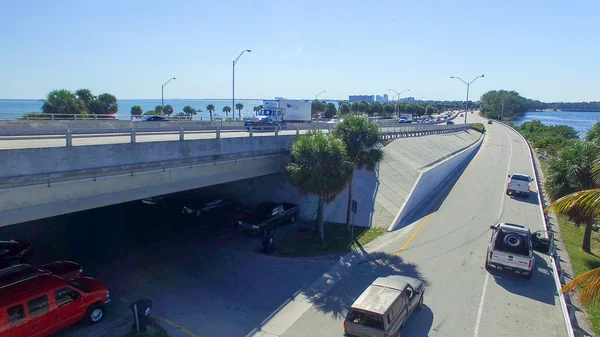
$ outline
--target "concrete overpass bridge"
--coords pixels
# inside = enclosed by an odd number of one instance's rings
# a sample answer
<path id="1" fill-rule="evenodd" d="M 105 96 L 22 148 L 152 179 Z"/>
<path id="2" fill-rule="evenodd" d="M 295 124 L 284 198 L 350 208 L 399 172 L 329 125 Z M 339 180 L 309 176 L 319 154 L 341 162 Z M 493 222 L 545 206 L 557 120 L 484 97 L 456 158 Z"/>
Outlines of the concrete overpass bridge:
<path id="1" fill-rule="evenodd" d="M 313 127 L 276 132 L 250 133 L 239 128 L 225 130 L 205 127 L 200 129 L 174 130 L 166 128 L 138 130 L 103 129 L 43 130 L 3 130 L 0 136 L 0 185 L 0 227 L 22 222 L 165 194 L 282 172 L 289 161 L 289 150 L 294 137 Z M 471 126 L 470 125 L 431 125 L 399 127 L 382 127 L 383 139 L 406 138 L 463 131 Z"/>

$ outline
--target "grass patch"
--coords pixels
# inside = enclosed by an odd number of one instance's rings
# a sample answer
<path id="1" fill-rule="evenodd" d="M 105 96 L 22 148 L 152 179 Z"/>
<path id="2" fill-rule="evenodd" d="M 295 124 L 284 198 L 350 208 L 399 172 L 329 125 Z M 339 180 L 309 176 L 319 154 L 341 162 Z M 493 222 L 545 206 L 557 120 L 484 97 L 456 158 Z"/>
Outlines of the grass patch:
<path id="1" fill-rule="evenodd" d="M 324 245 L 319 245 L 317 233 L 309 229 L 302 231 L 291 231 L 285 236 L 278 239 L 275 245 L 276 253 L 281 256 L 294 257 L 323 255 L 348 252 L 357 245 L 363 246 L 385 233 L 385 229 L 373 227 L 369 228 L 354 226 L 354 241 L 350 242 L 350 233 L 347 233 L 344 224 L 326 222 L 324 226 L 325 236 L 325 241 Z M 307 221 L 302 228 L 313 228 L 315 223 L 314 221 Z"/>
<path id="2" fill-rule="evenodd" d="M 147 332 L 141 333 L 137 333 L 134 328 L 122 337 L 169 337 L 168 333 L 159 325 L 155 322 L 152 322 L 148 327 Z"/>
<path id="3" fill-rule="evenodd" d="M 481 133 L 485 133 L 485 129 L 486 130 L 483 124 L 481 123 L 476 123 L 472 125 L 471 128 L 472 129 Z"/>
<path id="4" fill-rule="evenodd" d="M 600 242 L 597 232 L 592 232 L 591 248 L 595 255 L 585 253 L 581 248 L 581 244 L 583 239 L 584 227 L 578 227 L 564 216 L 558 215 L 558 221 L 560 228 L 562 237 L 571 261 L 575 275 L 580 275 L 592 269 L 600 267 Z M 593 330 L 596 335 L 600 335 L 600 303 L 596 302 L 586 306 L 586 310 Z"/>

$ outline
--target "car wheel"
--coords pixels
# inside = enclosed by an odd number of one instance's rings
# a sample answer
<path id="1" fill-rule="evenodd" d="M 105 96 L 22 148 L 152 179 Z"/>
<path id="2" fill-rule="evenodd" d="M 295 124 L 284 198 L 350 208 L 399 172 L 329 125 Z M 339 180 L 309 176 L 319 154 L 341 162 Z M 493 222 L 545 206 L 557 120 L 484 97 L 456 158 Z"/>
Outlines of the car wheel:
<path id="1" fill-rule="evenodd" d="M 87 324 L 94 324 L 98 322 L 103 318 L 104 314 L 104 309 L 99 305 L 92 305 L 87 311 L 86 313 L 85 320 Z"/>

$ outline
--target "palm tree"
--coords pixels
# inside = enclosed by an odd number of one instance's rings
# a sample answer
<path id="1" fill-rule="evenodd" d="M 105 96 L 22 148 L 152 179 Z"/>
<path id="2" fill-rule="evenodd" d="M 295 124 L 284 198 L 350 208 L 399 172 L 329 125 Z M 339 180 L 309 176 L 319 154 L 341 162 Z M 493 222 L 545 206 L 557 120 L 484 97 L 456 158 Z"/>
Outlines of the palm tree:
<path id="1" fill-rule="evenodd" d="M 548 206 L 548 210 L 565 215 L 578 225 L 585 225 L 584 236 L 582 242 L 582 250 L 591 254 L 591 236 L 594 220 L 600 216 L 600 183 L 600 158 L 595 160 L 590 171 L 592 178 L 595 183 L 595 188 L 591 188 L 568 194 L 553 202 Z"/>
<path id="2" fill-rule="evenodd" d="M 379 126 L 365 117 L 353 115 L 349 115 L 344 118 L 344 120 L 337 125 L 333 134 L 343 141 L 346 147 L 349 159 L 352 164 L 352 171 L 348 183 L 348 201 L 346 223 L 347 229 L 350 229 L 351 218 L 352 214 L 353 180 L 354 170 L 365 169 L 372 172 L 383 158 L 383 152 L 380 148 L 375 148 L 379 141 L 381 136 Z"/>
<path id="3" fill-rule="evenodd" d="M 165 115 L 170 116 L 174 111 L 172 106 L 170 105 L 165 105 L 162 111 Z"/>
<path id="4" fill-rule="evenodd" d="M 286 168 L 286 172 L 292 183 L 302 195 L 313 194 L 318 196 L 317 216 L 316 223 L 319 235 L 319 243 L 324 244 L 324 225 L 323 212 L 324 204 L 333 201 L 338 194 L 343 190 L 352 172 L 352 164 L 348 159 L 344 143 L 339 139 L 328 133 L 324 133 L 320 130 L 311 130 L 307 134 L 296 137 L 291 147 L 291 161 Z"/>
<path id="5" fill-rule="evenodd" d="M 96 99 L 96 98 L 89 89 L 78 89 L 78 90 L 74 92 L 78 99 L 82 101 L 88 111 L 90 106 L 91 102 Z"/>
<path id="6" fill-rule="evenodd" d="M 197 111 L 190 106 L 188 105 L 183 108 L 183 113 L 184 111 L 185 116 L 192 118 L 192 116 L 197 114 Z"/>
<path id="7" fill-rule="evenodd" d="M 213 119 L 213 111 L 215 111 L 215 106 L 212 104 L 208 104 L 206 107 L 206 109 L 209 111 L 210 117 L 211 122 Z"/>
<path id="8" fill-rule="evenodd" d="M 159 105 L 157 105 L 154 110 L 158 115 L 162 115 L 163 111 L 163 106 Z"/>
<path id="9" fill-rule="evenodd" d="M 244 107 L 245 106 L 241 103 L 236 103 L 235 107 L 238 111 L 238 118 L 241 119 L 241 111 Z"/>
<path id="10" fill-rule="evenodd" d="M 42 112 L 50 114 L 58 114 L 71 115 L 69 116 L 63 116 L 59 118 L 72 118 L 76 114 L 83 114 L 87 112 L 83 102 L 77 98 L 75 94 L 68 90 L 61 89 L 49 92 L 42 106 Z"/>
<path id="11" fill-rule="evenodd" d="M 222 110 L 226 115 L 227 118 L 228 116 L 228 115 L 231 111 L 231 107 L 227 106 L 225 106 L 225 108 L 224 106 Z"/>
<path id="12" fill-rule="evenodd" d="M 142 109 L 139 105 L 136 105 L 131 107 L 131 115 L 134 116 L 139 116 L 143 114 L 143 110 Z"/>

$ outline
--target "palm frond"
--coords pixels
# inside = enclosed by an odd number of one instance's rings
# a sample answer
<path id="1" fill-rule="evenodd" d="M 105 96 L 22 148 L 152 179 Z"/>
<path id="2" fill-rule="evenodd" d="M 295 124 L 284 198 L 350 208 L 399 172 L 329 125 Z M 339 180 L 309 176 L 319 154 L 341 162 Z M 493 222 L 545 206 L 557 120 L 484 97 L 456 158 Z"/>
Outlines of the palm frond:
<path id="1" fill-rule="evenodd" d="M 572 280 L 563 286 L 561 290 L 563 293 L 568 291 L 579 290 L 579 294 L 578 299 L 584 304 L 589 304 L 594 302 L 599 299 L 600 291 L 600 268 L 596 268 L 587 272 L 576 277 Z"/>
<path id="2" fill-rule="evenodd" d="M 565 196 L 551 203 L 547 209 L 554 212 L 566 215 L 578 224 L 582 224 L 589 219 L 600 216 L 600 189 L 592 189 L 590 190 L 585 190 L 572 193 Z"/>
<path id="3" fill-rule="evenodd" d="M 384 153 L 382 149 L 367 149 L 360 152 L 357 158 L 356 163 L 356 168 L 360 170 L 364 168 L 369 171 L 373 171 L 377 167 L 378 163 L 383 160 Z"/>
<path id="4" fill-rule="evenodd" d="M 592 177 L 596 185 L 600 186 L 600 158 L 593 162 L 591 171 Z"/>

